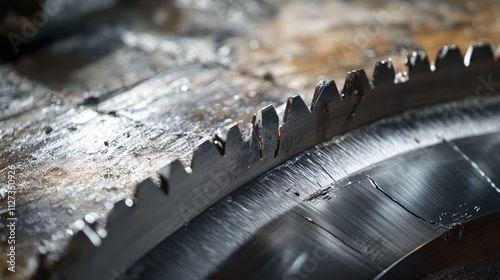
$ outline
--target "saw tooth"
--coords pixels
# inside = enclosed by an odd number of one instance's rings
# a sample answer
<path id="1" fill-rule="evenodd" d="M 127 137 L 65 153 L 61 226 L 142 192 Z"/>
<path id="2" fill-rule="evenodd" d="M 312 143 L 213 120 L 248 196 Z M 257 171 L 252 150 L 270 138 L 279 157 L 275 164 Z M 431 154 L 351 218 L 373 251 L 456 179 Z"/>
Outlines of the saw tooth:
<path id="1" fill-rule="evenodd" d="M 341 94 L 334 81 L 322 81 L 316 86 L 314 94 L 312 109 L 313 120 L 310 129 L 313 136 L 308 138 L 314 139 L 315 143 L 321 142 L 321 139 L 327 139 L 345 130 L 349 124 L 345 124 L 344 120 L 350 116 L 356 107 L 365 91 L 371 88 L 365 73 L 363 69 L 352 71 L 347 73 L 345 86 Z M 304 143 L 309 145 L 311 142 L 305 137 Z"/>
<path id="2" fill-rule="evenodd" d="M 122 199 L 114 204 L 108 215 L 106 224 L 106 228 L 108 232 L 108 233 L 113 232 L 120 228 L 123 221 L 123 219 L 125 219 L 130 216 L 130 215 L 132 211 L 133 210 L 131 206 L 127 205 L 126 199 Z"/>
<path id="3" fill-rule="evenodd" d="M 437 58 L 435 62 L 435 66 L 436 70 L 434 71 L 442 71 L 439 69 L 450 69 L 459 70 L 456 68 L 463 68 L 464 66 L 463 58 L 459 49 L 457 45 L 449 45 L 440 48 L 438 52 Z"/>
<path id="4" fill-rule="evenodd" d="M 332 80 L 321 80 L 317 85 L 314 92 L 313 99 L 311 106 L 311 112 L 326 112 L 332 103 L 340 103 L 343 97 L 340 93 L 334 81 Z"/>
<path id="5" fill-rule="evenodd" d="M 468 48 L 464 58 L 464 63 L 467 67 L 468 66 L 476 64 L 483 62 L 490 62 L 494 61 L 494 57 L 493 53 L 492 48 L 489 42 L 471 42 L 471 43 Z"/>
<path id="6" fill-rule="evenodd" d="M 74 234 L 66 246 L 64 255 L 61 258 L 61 262 L 55 265 L 64 268 L 68 265 L 64 263 L 67 262 L 71 265 L 72 262 L 77 263 L 82 263 L 86 261 L 95 252 L 97 248 L 87 234 L 81 229 Z M 61 269 L 55 276 L 49 279 L 69 279 L 68 275 L 64 275 L 69 272 L 63 270 L 65 269 Z M 76 270 L 83 269 L 80 267 L 76 267 Z M 72 270 L 71 273 L 75 273 Z"/>
<path id="7" fill-rule="evenodd" d="M 277 146 L 278 140 L 278 134 L 279 118 L 274 107 L 272 106 L 268 106 L 258 111 L 253 120 L 253 134 L 256 140 L 258 138 L 258 143 L 260 150 L 260 155 L 261 159 L 265 159 L 269 158 L 272 154 L 274 157 Z"/>
<path id="8" fill-rule="evenodd" d="M 186 170 L 183 164 L 177 159 L 175 160 L 159 170 L 158 174 L 159 174 L 161 184 L 160 185 L 164 192 L 168 194 L 171 192 L 170 186 L 179 186 L 190 174 Z"/>
<path id="9" fill-rule="evenodd" d="M 313 116 L 305 103 L 301 97 L 297 95 L 288 98 L 283 118 L 284 122 L 280 129 L 281 133 L 277 155 L 284 159 L 288 157 L 292 154 L 297 154 L 297 147 L 304 145 L 314 145 L 315 141 L 314 129 L 314 125 L 317 119 Z"/>
<path id="10" fill-rule="evenodd" d="M 159 199 L 165 199 L 165 194 L 160 187 L 160 186 L 153 182 L 151 178 L 148 178 L 138 184 L 136 188 L 136 191 L 134 197 L 136 198 L 137 204 L 138 205 L 146 205 L 150 203 Z"/>
<path id="11" fill-rule="evenodd" d="M 214 161 L 222 157 L 222 152 L 217 145 L 210 140 L 205 141 L 199 145 L 193 153 L 193 156 L 191 164 L 191 169 L 195 172 L 199 170 L 205 166 L 209 166 Z"/>
<path id="12" fill-rule="evenodd" d="M 422 50 L 417 50 L 419 51 L 414 51 L 409 55 L 407 56 L 405 60 L 405 64 L 408 70 L 410 76 L 415 75 L 427 73 L 431 72 L 431 68 L 429 60 L 426 52 Z"/>
<path id="13" fill-rule="evenodd" d="M 288 98 L 286 106 L 284 113 L 283 121 L 286 125 L 287 122 L 291 122 L 300 121 L 305 117 L 309 116 L 311 112 L 310 111 L 307 106 L 303 100 L 300 95 L 295 95 L 295 96 Z"/>
<path id="14" fill-rule="evenodd" d="M 232 125 L 223 135 L 219 136 L 220 140 L 223 142 L 224 150 L 224 155 L 231 155 L 231 151 L 234 151 L 234 153 L 239 153 L 244 146 L 245 141 L 244 143 L 243 139 L 242 134 L 238 126 L 239 125 Z"/>
<path id="15" fill-rule="evenodd" d="M 392 60 L 389 58 L 390 59 L 385 59 L 380 61 L 376 63 L 373 75 L 372 82 L 375 88 L 379 85 L 386 84 L 393 84 L 395 79 L 395 72 L 393 66 Z"/>
<path id="16" fill-rule="evenodd" d="M 365 72 L 364 69 L 356 69 L 358 70 L 349 71 L 347 74 L 344 86 L 342 93 L 343 100 L 347 100 L 353 98 L 359 98 L 361 97 L 372 88 Z"/>
<path id="17" fill-rule="evenodd" d="M 364 69 L 357 69 L 347 73 L 346 79 L 342 93 L 343 101 L 347 103 L 351 103 L 354 105 L 348 114 L 347 114 L 345 119 L 350 122 L 355 118 L 355 112 L 365 95 L 367 93 L 373 89 L 368 79 Z"/>

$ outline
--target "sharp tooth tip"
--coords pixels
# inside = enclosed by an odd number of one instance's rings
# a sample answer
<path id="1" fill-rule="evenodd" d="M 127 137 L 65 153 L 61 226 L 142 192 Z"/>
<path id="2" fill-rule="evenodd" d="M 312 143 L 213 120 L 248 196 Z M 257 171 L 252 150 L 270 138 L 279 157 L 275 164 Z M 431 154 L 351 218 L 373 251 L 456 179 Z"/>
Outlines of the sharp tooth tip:
<path id="1" fill-rule="evenodd" d="M 164 188 L 164 185 L 160 186 L 166 191 L 170 191 L 170 186 L 177 184 L 191 174 L 190 170 L 185 167 L 179 159 L 175 159 L 175 160 L 171 162 L 162 168 L 158 172 L 162 184 L 168 184 L 165 186 L 167 189 Z"/>
<path id="2" fill-rule="evenodd" d="M 377 62 L 375 66 L 375 70 L 388 69 L 393 69 L 393 64 L 391 59 L 384 59 L 382 60 Z"/>
<path id="3" fill-rule="evenodd" d="M 467 50 L 467 51 L 464 58 L 464 62 L 466 66 L 484 61 L 493 61 L 495 60 L 493 50 L 491 44 L 488 42 L 472 42 Z"/>
<path id="4" fill-rule="evenodd" d="M 488 41 L 474 41 L 470 43 L 470 47 L 490 47 L 491 49 L 491 43 Z"/>
<path id="5" fill-rule="evenodd" d="M 365 73 L 365 70 L 363 68 L 360 68 L 352 70 L 347 73 L 349 77 L 350 76 L 359 76 Z"/>
<path id="6" fill-rule="evenodd" d="M 213 140 L 207 139 L 201 143 L 196 149 L 193 154 L 191 165 L 191 169 L 195 172 L 196 171 L 203 166 L 211 164 L 213 160 L 217 159 L 222 157 L 222 152 L 216 144 L 214 144 Z"/>
<path id="7" fill-rule="evenodd" d="M 240 139 L 241 137 L 241 131 L 240 127 L 236 124 L 235 124 L 228 128 L 228 129 L 226 133 L 226 137 L 235 135 L 239 135 Z"/>
<path id="8" fill-rule="evenodd" d="M 384 59 L 383 59 L 379 61 L 376 62 L 376 65 L 388 65 L 392 64 L 392 59 L 390 58 L 386 58 Z"/>
<path id="9" fill-rule="evenodd" d="M 115 227 L 117 227 L 120 225 L 122 217 L 127 215 L 128 211 L 131 211 L 134 204 L 132 199 L 128 198 L 124 198 L 120 200 L 113 204 L 112 208 L 111 208 L 107 218 L 106 226 L 105 226 L 108 232 L 113 231 Z"/>
<path id="10" fill-rule="evenodd" d="M 303 103 L 305 105 L 304 99 L 299 95 L 295 95 L 289 98 L 288 97 L 287 103 L 287 107 L 288 109 L 284 110 L 286 111 L 284 112 L 289 111 L 287 110 L 291 108 L 294 107 L 302 106 Z M 288 108 L 289 106 L 290 108 Z"/>
<path id="11" fill-rule="evenodd" d="M 270 105 L 265 108 L 265 112 L 271 112 L 275 114 L 276 114 L 276 110 L 275 106 L 271 105 Z"/>
<path id="12" fill-rule="evenodd" d="M 137 185 L 134 197 L 137 201 L 139 201 L 143 200 L 148 197 L 156 197 L 164 194 L 163 192 L 162 194 L 162 189 L 159 185 L 154 182 L 152 178 L 147 178 L 141 182 Z M 128 207 L 130 203 L 126 200 L 125 203 L 126 203 Z"/>
<path id="13" fill-rule="evenodd" d="M 326 87 L 330 85 L 333 81 L 331 80 L 321 80 L 317 83 L 316 87 L 319 88 Z"/>
<path id="14" fill-rule="evenodd" d="M 156 185 L 152 178 L 146 178 L 146 179 L 139 183 L 138 186 L 154 185 Z"/>
<path id="15" fill-rule="evenodd" d="M 298 115 L 302 115 L 304 111 L 310 112 L 301 96 L 300 95 L 296 95 L 294 96 L 289 98 L 286 106 L 283 118 L 283 121 L 286 122 L 289 118 L 290 116 L 295 114 Z"/>

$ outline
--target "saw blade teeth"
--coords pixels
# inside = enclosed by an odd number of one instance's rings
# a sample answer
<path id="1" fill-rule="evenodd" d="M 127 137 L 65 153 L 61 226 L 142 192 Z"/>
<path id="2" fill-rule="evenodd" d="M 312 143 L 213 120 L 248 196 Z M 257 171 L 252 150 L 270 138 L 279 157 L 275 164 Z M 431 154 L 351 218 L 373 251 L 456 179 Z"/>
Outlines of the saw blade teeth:
<path id="1" fill-rule="evenodd" d="M 114 204 L 108 215 L 106 224 L 106 228 L 108 232 L 108 233 L 112 233 L 116 230 L 120 228 L 123 220 L 123 218 L 130 216 L 132 210 L 132 206 L 127 205 L 126 199 L 122 199 Z"/>
<path id="2" fill-rule="evenodd" d="M 136 186 L 137 205 L 131 206 L 131 199 L 118 201 L 108 215 L 106 230 L 108 234 L 99 249 L 81 229 L 68 241 L 73 247 L 65 250 L 65 255 L 74 254 L 58 263 L 66 265 L 62 270 L 71 270 L 71 276 L 79 275 L 81 279 L 93 279 L 87 275 L 96 276 L 111 271 L 111 265 L 127 266 L 137 258 L 214 203 L 257 176 L 326 140 L 349 130 L 374 121 L 382 117 L 418 107 L 471 96 L 479 85 L 482 92 L 497 93 L 488 83 L 499 81 L 500 61 L 486 62 L 492 58 L 487 52 L 487 47 L 480 44 L 472 44 L 468 60 L 472 66 L 479 62 L 480 67 L 466 67 L 458 49 L 454 45 L 441 48 L 436 63 L 438 69 L 448 67 L 449 71 L 432 72 L 427 55 L 424 51 L 416 51 L 407 57 L 406 62 L 410 78 L 405 83 L 397 84 L 389 78 L 394 76 L 392 64 L 382 61 L 375 68 L 372 87 L 363 69 L 348 72 L 342 93 L 333 81 L 321 81 L 316 87 L 310 111 L 300 95 L 288 99 L 281 128 L 275 107 L 269 106 L 259 111 L 253 118 L 251 132 L 244 138 L 238 125 L 231 126 L 225 134 L 215 138 L 220 144 L 208 141 L 200 145 L 193 155 L 192 169 L 184 167 L 180 160 L 176 160 L 159 170 L 160 188 L 150 179 Z M 131 237 L 145 232 L 152 234 L 150 239 L 134 240 L 144 249 L 125 253 L 126 257 L 102 263 L 93 260 L 109 258 L 110 253 L 130 245 Z M 202 200 L 197 199 L 193 193 L 207 194 Z M 391 84 L 375 87 L 390 79 Z M 482 79 L 482 84 L 473 83 L 478 77 Z M 448 93 L 442 89 L 452 89 Z M 129 236 L 124 236 L 125 230 Z"/>
<path id="3" fill-rule="evenodd" d="M 79 230 L 74 234 L 66 246 L 64 254 L 61 259 L 61 262 L 56 264 L 57 266 L 64 267 L 66 266 L 65 262 L 74 263 L 79 263 L 83 262 L 96 251 L 98 247 L 96 247 L 92 241 L 88 236 L 83 230 Z M 64 270 L 61 271 L 63 272 L 55 277 L 51 277 L 50 279 L 69 279 L 67 275 L 65 275 Z"/>
<path id="4" fill-rule="evenodd" d="M 373 74 L 372 82 L 375 88 L 379 85 L 384 84 L 389 84 L 394 83 L 395 77 L 395 72 L 393 66 L 392 60 L 389 58 L 390 59 L 385 59 L 380 61 L 376 63 Z"/>
<path id="5" fill-rule="evenodd" d="M 317 85 L 314 92 L 313 99 L 311 106 L 311 112 L 321 112 L 326 110 L 331 106 L 328 106 L 332 103 L 341 103 L 343 97 L 340 93 L 336 84 L 333 80 L 321 80 Z"/>
<path id="6" fill-rule="evenodd" d="M 416 50 L 418 51 L 414 51 L 409 55 L 407 56 L 405 60 L 405 64 L 408 70 L 410 78 L 410 80 L 413 74 L 413 76 L 417 75 L 431 72 L 431 66 L 426 52 L 422 50 Z"/>
<path id="7" fill-rule="evenodd" d="M 436 71 L 440 71 L 440 69 L 450 69 L 459 70 L 456 68 L 463 68 L 464 66 L 463 58 L 459 48 L 457 45 L 449 45 L 440 48 L 438 52 L 437 57 L 435 64 Z"/>
<path id="8" fill-rule="evenodd" d="M 260 158 L 265 159 L 273 155 L 277 148 L 278 136 L 279 118 L 274 107 L 272 106 L 268 106 L 260 110 L 259 110 L 255 116 L 253 124 L 253 130 L 254 134 L 258 140 L 260 151 Z M 271 155 L 271 150 L 273 152 Z"/>
<path id="9" fill-rule="evenodd" d="M 348 100 L 348 99 L 357 98 L 356 96 L 362 96 L 372 88 L 365 72 L 364 69 L 356 69 L 358 70 L 349 71 L 347 74 L 344 86 L 342 93 L 343 99 Z"/>
<path id="10" fill-rule="evenodd" d="M 165 199 L 165 194 L 160 187 L 160 186 L 153 182 L 151 178 L 148 178 L 138 184 L 136 188 L 136 191 L 134 196 L 138 206 L 148 204 L 149 202 L 156 201 L 159 199 Z"/>
<path id="11" fill-rule="evenodd" d="M 180 160 L 176 159 L 164 167 L 159 170 L 158 172 L 160 179 L 160 185 L 163 191 L 168 194 L 172 191 L 171 186 L 175 187 L 181 184 L 190 174 L 183 165 Z"/>
<path id="12" fill-rule="evenodd" d="M 288 98 L 283 119 L 284 122 L 280 129 L 281 134 L 280 136 L 278 157 L 285 158 L 291 153 L 296 153 L 295 149 L 302 143 L 304 142 L 305 135 L 308 134 L 314 122 L 312 115 L 306 104 L 300 96 L 296 95 L 295 96 Z M 299 131 L 302 133 L 297 133 Z"/>
<path id="13" fill-rule="evenodd" d="M 194 173 L 207 166 L 209 170 L 212 162 L 222 157 L 222 152 L 216 144 L 209 140 L 206 140 L 198 146 L 194 152 L 193 151 L 193 156 L 191 164 L 191 168 Z"/>
<path id="14" fill-rule="evenodd" d="M 494 57 L 492 48 L 489 42 L 471 42 L 471 43 L 468 48 L 464 57 L 464 64 L 467 66 L 473 65 L 484 62 L 489 62 L 494 61 Z"/>
<path id="15" fill-rule="evenodd" d="M 224 137 L 224 155 L 228 156 L 229 154 L 230 156 L 231 151 L 234 151 L 234 153 L 238 153 L 244 146 L 244 143 L 241 131 L 238 125 L 232 125 L 227 131 L 223 137 Z"/>
<path id="16" fill-rule="evenodd" d="M 284 113 L 283 120 L 284 123 L 290 122 L 299 121 L 303 118 L 308 117 L 311 113 L 307 106 L 303 100 L 300 95 L 295 95 L 295 96 L 288 98 L 286 106 Z"/>

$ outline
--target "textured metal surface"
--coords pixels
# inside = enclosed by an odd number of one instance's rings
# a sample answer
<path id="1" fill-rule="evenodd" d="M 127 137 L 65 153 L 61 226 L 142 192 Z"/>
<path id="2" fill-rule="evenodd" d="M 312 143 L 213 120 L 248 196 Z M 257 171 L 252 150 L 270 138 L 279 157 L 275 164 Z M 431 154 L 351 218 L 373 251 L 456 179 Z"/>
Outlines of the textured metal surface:
<path id="1" fill-rule="evenodd" d="M 312 100 L 314 85 L 321 79 L 334 77 L 341 88 L 346 71 L 365 65 L 369 77 L 375 61 L 391 56 L 395 71 L 403 71 L 403 58 L 414 50 L 425 48 L 432 58 L 438 47 L 453 42 L 465 49 L 471 40 L 495 38 L 498 31 L 498 7 L 487 1 L 451 1 L 436 7 L 432 1 L 402 2 L 400 6 L 390 6 L 384 1 L 363 2 L 277 1 L 139 1 L 131 8 L 110 9 L 101 17 L 92 19 L 93 27 L 28 56 L 15 63 L 0 66 L 0 166 L 3 181 L 6 168 L 14 166 L 18 175 L 16 179 L 19 220 L 18 273 L 10 274 L 5 269 L 5 255 L 0 256 L 4 277 L 25 278 L 38 266 L 38 252 L 48 252 L 47 264 L 56 259 L 74 230 L 69 227 L 78 219 L 98 220 L 97 231 L 101 236 L 105 235 L 104 225 L 112 204 L 123 197 L 131 197 L 137 182 L 149 176 L 157 178 L 156 171 L 179 156 L 185 165 L 190 163 L 192 150 L 205 139 L 210 139 L 216 130 L 227 124 L 247 122 L 257 109 L 269 104 L 280 105 L 290 96 L 299 92 L 306 101 Z M 470 82 L 482 87 L 481 95 L 492 91 L 484 86 L 488 76 Z M 0 225 L 2 238 L 6 237 L 6 228 Z M 1 242 L 0 247 L 4 250 L 7 243 Z M 277 108 L 279 114 L 285 106 Z"/>
<path id="2" fill-rule="evenodd" d="M 475 169 L 447 144 L 443 144 L 443 139 L 458 144 L 462 141 L 481 143 L 480 139 L 452 141 L 458 138 L 491 133 L 481 141 L 490 145 L 474 145 L 478 149 L 483 149 L 490 153 L 497 151 L 488 149 L 498 141 L 500 109 L 498 99 L 492 103 L 458 103 L 451 106 L 440 106 L 375 123 L 347 133 L 307 152 L 249 183 L 202 214 L 162 243 L 127 274 L 142 279 L 202 279 L 215 272 L 224 261 L 231 262 L 226 266 L 243 278 L 257 277 L 253 272 L 281 267 L 284 273 L 293 268 L 292 262 L 303 253 L 303 246 L 310 248 L 306 253 L 314 254 L 318 240 L 307 236 L 311 228 L 316 228 L 316 232 L 310 236 L 335 236 L 319 251 L 343 246 L 340 254 L 350 260 L 341 271 L 354 272 L 350 261 L 358 259 L 360 265 L 367 261 L 365 269 L 373 277 L 419 245 L 442 234 L 470 218 L 485 213 L 494 206 L 488 200 L 498 201 L 499 195 Z M 376 189 L 365 173 L 378 179 L 386 170 L 388 178 L 400 174 L 397 181 L 383 189 L 387 194 L 414 190 L 396 203 L 392 197 Z M 458 167 L 459 173 L 468 174 L 478 189 L 478 197 L 466 191 L 470 185 L 457 183 L 453 173 L 448 172 L 441 176 L 427 176 Z M 265 241 L 259 249 L 263 254 L 245 255 L 232 261 L 232 254 L 250 240 Z M 411 212 L 413 201 L 427 204 L 423 209 L 433 214 L 423 218 Z M 455 184 L 460 188 L 446 195 L 442 190 Z M 406 170 L 391 167 L 398 166 L 404 167 L 406 163 L 415 164 L 416 168 Z M 346 179 L 350 174 L 360 173 L 359 181 Z M 261 258 L 275 263 L 261 266 L 256 262 Z M 449 196 L 452 203 L 439 204 Z M 240 270 L 249 265 L 247 274 Z M 477 163 L 487 162 L 491 157 L 487 157 Z M 283 253 L 271 254 L 274 248 Z M 381 167 L 369 167 L 380 162 Z M 427 170 L 423 174 L 415 170 Z M 280 262 L 283 258 L 291 262 Z M 302 225 L 306 233 L 302 235 Z M 269 253 L 267 259 L 263 252 Z M 436 222 L 430 223 L 425 218 Z"/>
<path id="3" fill-rule="evenodd" d="M 487 258 L 491 255 L 500 252 L 500 243 L 498 239 L 500 232 L 500 211 L 496 211 L 476 218 L 469 219 L 465 222 L 456 223 L 454 227 L 448 231 L 442 236 L 430 240 L 396 262 L 374 279 L 412 279 L 423 278 L 429 275 L 434 275 L 438 272 L 443 271 L 453 271 L 453 268 L 475 260 Z M 491 279 L 496 279 L 500 271 L 498 265 L 491 265 L 483 264 L 484 266 L 478 264 L 469 272 L 472 276 L 476 271 L 481 272 L 472 278 Z M 456 279 L 451 276 L 443 279 Z"/>
<path id="4" fill-rule="evenodd" d="M 63 257 L 56 269 L 61 277 L 79 277 L 83 279 L 98 277 L 107 278 L 113 270 L 127 267 L 165 238 L 184 225 L 211 205 L 261 174 L 291 158 L 299 153 L 335 136 L 367 123 L 417 107 L 453 100 L 461 100 L 478 95 L 478 84 L 471 82 L 480 77 L 491 76 L 494 81 L 500 78 L 500 62 L 495 59 L 489 44 L 472 43 L 463 59 L 458 48 L 453 45 L 441 48 L 431 68 L 425 52 L 414 52 L 407 59 L 409 79 L 397 80 L 390 60 L 376 64 L 373 79 L 369 80 L 363 70 L 350 71 L 347 75 L 343 90 L 339 91 L 333 81 L 322 81 L 317 85 L 310 111 L 300 97 L 290 98 L 281 119 L 272 106 L 265 107 L 254 116 L 249 140 L 244 140 L 238 127 L 232 126 L 225 135 L 204 142 L 194 151 L 190 169 L 186 170 L 179 160 L 159 170 L 161 185 L 156 185 L 151 179 L 147 179 L 138 185 L 135 195 L 136 202 L 133 207 L 125 200 L 116 203 L 108 217 L 105 238 L 91 230 L 92 226 L 79 223 L 76 227 L 77 233 L 73 236 Z M 132 246 L 129 251 L 121 252 L 123 246 Z"/>

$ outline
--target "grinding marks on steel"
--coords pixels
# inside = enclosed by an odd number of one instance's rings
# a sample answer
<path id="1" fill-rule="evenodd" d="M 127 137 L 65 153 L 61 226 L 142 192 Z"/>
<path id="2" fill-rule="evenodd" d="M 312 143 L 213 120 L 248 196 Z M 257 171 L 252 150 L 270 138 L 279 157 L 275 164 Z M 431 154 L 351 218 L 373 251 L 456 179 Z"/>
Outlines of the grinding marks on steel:
<path id="1" fill-rule="evenodd" d="M 336 199 L 337 195 L 331 193 L 338 188 L 348 188 L 350 184 L 341 185 L 334 183 L 343 181 L 343 178 L 392 157 L 403 164 L 407 152 L 424 147 L 440 144 L 444 139 L 449 140 L 471 136 L 492 133 L 500 131 L 500 98 L 496 97 L 479 103 L 463 102 L 433 106 L 425 110 L 411 111 L 397 117 L 386 119 L 339 136 L 299 155 L 249 183 L 218 203 L 190 222 L 188 227 L 175 233 L 163 242 L 132 270 L 131 274 L 140 275 L 142 279 L 158 279 L 158 275 L 179 278 L 189 278 L 200 279 L 217 270 L 218 266 L 264 225 L 303 201 L 317 203 L 324 199 Z M 411 155 L 415 157 L 426 157 L 434 149 L 421 149 Z M 435 226 L 441 231 L 449 228 L 439 224 Z M 487 142 L 486 148 L 494 147 L 495 143 Z M 450 117 L 449 111 L 455 112 L 456 116 Z M 495 167 L 493 162 L 490 168 Z"/>
<path id="2" fill-rule="evenodd" d="M 116 207 L 109 214 L 107 236 L 99 247 L 94 246 L 84 231 L 77 232 L 69 243 L 66 255 L 72 257 L 61 257 L 59 262 L 55 264 L 55 273 L 69 274 L 76 279 L 108 279 L 112 270 L 127 267 L 169 235 L 187 223 L 207 208 L 254 178 L 300 153 L 335 136 L 379 119 L 418 107 L 448 101 L 465 99 L 478 93 L 477 77 L 489 77 L 493 80 L 500 80 L 500 63 L 484 53 L 492 52 L 490 45 L 472 43 L 464 62 L 456 45 L 441 48 L 434 65 L 428 63 L 426 55 L 422 52 L 412 53 L 408 59 L 408 79 L 404 81 L 393 79 L 392 64 L 387 61 L 377 64 L 376 75 L 369 81 L 363 69 L 348 72 L 343 90 L 339 92 L 333 81 L 325 81 L 318 84 L 311 108 L 306 110 L 300 97 L 291 98 L 285 109 L 286 121 L 280 126 L 274 108 L 267 107 L 257 113 L 254 119 L 252 132 L 248 141 L 244 141 L 238 128 L 230 128 L 229 134 L 203 144 L 194 153 L 191 167 L 187 170 L 178 163 L 160 170 L 161 188 L 148 179 L 137 187 L 134 205 L 129 209 L 123 208 L 124 201 L 117 203 L 123 207 Z M 134 250 L 122 250 L 127 246 L 134 246 Z M 430 70 L 419 64 L 430 65 Z M 226 138 L 228 143 L 219 141 Z"/>
<path id="3" fill-rule="evenodd" d="M 390 197 L 377 190 L 367 179 L 366 174 L 379 177 L 384 173 L 381 168 L 369 167 L 384 161 L 390 177 L 399 172 L 403 178 L 408 172 L 402 168 L 392 171 L 392 166 L 402 165 L 409 160 L 422 165 L 445 158 L 443 153 L 455 158 L 467 174 L 473 173 L 473 168 L 448 149 L 435 156 L 443 140 L 439 135 L 446 135 L 445 140 L 458 144 L 463 141 L 489 143 L 477 152 L 482 154 L 499 143 L 491 140 L 499 137 L 500 125 L 500 98 L 491 103 L 485 100 L 480 104 L 469 104 L 441 105 L 377 122 L 372 125 L 356 129 L 307 151 L 247 184 L 194 219 L 186 228 L 175 233 L 163 242 L 134 267 L 130 273 L 144 279 L 161 279 L 168 276 L 174 278 L 202 279 L 219 270 L 221 264 L 232 259 L 231 255 L 252 238 L 261 228 L 280 223 L 280 216 L 291 211 L 304 222 L 317 225 L 321 232 L 335 236 L 335 243 L 346 243 L 360 251 L 363 243 L 353 242 L 350 236 L 364 238 L 369 249 L 372 236 L 380 243 L 388 235 L 391 239 L 381 248 L 366 250 L 367 256 L 387 265 L 419 242 L 434 237 L 466 220 L 469 215 L 473 218 L 486 213 L 491 205 L 488 201 L 496 201 L 498 195 L 490 197 L 486 180 L 476 180 L 479 194 L 489 196 L 468 198 L 469 192 L 454 191 L 456 205 L 446 203 L 448 216 L 417 217 L 407 202 L 412 200 L 412 195 Z M 425 209 L 443 210 L 439 203 L 432 203 L 432 183 L 448 182 L 442 178 L 425 183 L 420 177 L 422 173 L 415 173 L 411 179 L 400 179 L 396 186 L 384 184 L 384 193 L 393 193 L 400 188 L 410 188 L 416 195 L 424 183 L 431 189 L 419 198 L 427 202 Z M 365 193 L 365 200 L 373 199 L 379 202 L 377 209 L 356 214 L 357 209 L 343 210 L 334 205 L 339 202 L 345 206 L 350 202 L 358 206 L 372 207 L 373 203 L 359 203 L 357 195 L 361 190 Z M 368 214 L 383 217 L 402 217 L 390 225 L 377 222 L 381 229 L 375 229 L 370 225 Z M 293 231 L 291 225 L 287 225 L 287 230 L 280 231 L 283 237 L 294 235 L 292 244 L 303 245 L 296 235 L 303 231 L 300 224 Z M 415 233 L 413 239 L 407 234 L 395 234 L 390 232 L 390 228 Z M 329 208 L 333 209 L 334 222 L 324 220 L 331 215 L 321 214 Z M 356 235 L 343 227 L 347 223 L 358 228 Z M 451 109 L 457 113 L 457 118 L 448 118 L 447 114 Z M 488 137 L 475 137 L 456 140 L 452 139 L 484 134 Z M 490 159 L 475 159 L 479 166 Z M 440 169 L 444 171 L 453 169 L 454 162 L 450 161 L 451 166 Z M 493 168 L 500 161 L 492 161 L 489 168 Z M 413 186 L 401 185 L 405 182 L 415 182 Z M 432 218 L 436 223 L 428 223 L 427 218 Z M 435 194 L 449 196 L 439 190 Z M 403 220 L 412 223 L 408 225 L 402 224 Z M 382 248 L 386 255 L 381 257 Z M 448 219 L 454 215 L 457 220 Z M 287 252 L 282 258 L 289 258 Z M 259 247 L 263 251 L 269 248 Z M 433 167 L 440 166 L 434 162 Z"/>
<path id="4" fill-rule="evenodd" d="M 340 279 L 372 279 L 383 272 L 388 279 L 393 279 L 385 269 L 424 244 L 439 237 L 442 233 L 441 228 L 461 228 L 465 222 L 499 210 L 500 194 L 491 192 L 486 181 L 480 180 L 457 185 L 453 169 L 461 169 L 465 175 L 475 172 L 465 159 L 450 150 L 446 142 L 403 154 L 396 158 L 391 158 L 355 175 L 334 183 L 330 192 L 332 197 L 323 199 L 316 203 L 301 203 L 270 221 L 249 239 L 245 240 L 235 252 L 213 271 L 212 279 L 298 279 L 303 278 L 318 279 L 328 279 L 333 275 Z M 426 177 L 430 180 L 424 183 L 420 172 L 407 172 L 404 168 L 395 169 L 396 163 L 401 165 L 401 158 L 415 166 L 426 163 L 429 171 L 439 173 L 439 179 Z M 418 200 L 412 204 L 426 210 L 447 211 L 454 216 L 453 220 L 437 220 L 439 214 L 426 211 L 419 216 L 409 207 L 406 199 L 411 199 L 416 196 Z M 468 137 L 464 141 L 484 142 L 498 139 L 500 133 Z M 469 142 L 470 151 L 480 151 L 486 148 Z M 405 278 L 406 273 L 414 273 L 414 270 L 400 271 L 398 279 Z M 390 193 L 404 189 L 404 194 L 393 197 Z M 462 238 L 467 239 L 470 247 L 473 242 L 465 232 Z M 334 243 L 336 247 L 333 251 L 329 245 Z M 295 262 L 304 258 L 296 268 Z M 420 153 L 425 153 L 425 157 L 416 156 Z M 366 174 L 376 174 L 376 179 Z M 424 266 L 417 262 L 414 266 Z M 472 187 L 475 191 L 469 192 Z"/>

